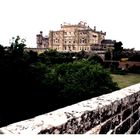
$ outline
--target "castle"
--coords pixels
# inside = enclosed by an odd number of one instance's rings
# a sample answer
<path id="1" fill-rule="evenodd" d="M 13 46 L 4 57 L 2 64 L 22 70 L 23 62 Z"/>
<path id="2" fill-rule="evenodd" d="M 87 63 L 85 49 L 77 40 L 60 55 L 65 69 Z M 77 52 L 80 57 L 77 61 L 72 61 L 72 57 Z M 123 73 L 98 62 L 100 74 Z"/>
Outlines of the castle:
<path id="1" fill-rule="evenodd" d="M 80 21 L 78 24 L 74 25 L 66 23 L 62 24 L 64 25 L 61 24 L 61 29 L 57 31 L 50 31 L 48 37 L 43 37 L 42 31 L 41 33 L 36 36 L 37 42 L 37 48 L 47 48 L 54 49 L 58 51 L 65 52 L 78 52 L 82 50 L 87 51 L 87 52 L 93 50 L 91 49 L 103 48 L 108 46 L 109 47 L 114 45 L 114 42 L 110 40 L 105 40 L 105 38 L 106 32 L 98 31 L 97 31 L 95 26 L 94 25 L 94 29 L 90 28 L 85 22 Z"/>
<path id="2" fill-rule="evenodd" d="M 48 48 L 49 42 L 48 41 L 48 37 L 47 36 L 43 37 L 43 33 L 44 32 L 40 31 L 40 34 L 36 35 L 36 38 L 37 48 Z"/>

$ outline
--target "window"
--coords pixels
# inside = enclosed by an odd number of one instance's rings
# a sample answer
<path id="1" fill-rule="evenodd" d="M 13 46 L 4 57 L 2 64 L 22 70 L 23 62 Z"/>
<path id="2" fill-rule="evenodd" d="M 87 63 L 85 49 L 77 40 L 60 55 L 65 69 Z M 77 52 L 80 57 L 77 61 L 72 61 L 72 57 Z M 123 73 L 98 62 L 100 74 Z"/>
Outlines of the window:
<path id="1" fill-rule="evenodd" d="M 98 36 L 94 35 L 92 36 L 95 38 Z"/>
<path id="2" fill-rule="evenodd" d="M 76 50 L 75 46 L 73 46 L 73 50 Z"/>

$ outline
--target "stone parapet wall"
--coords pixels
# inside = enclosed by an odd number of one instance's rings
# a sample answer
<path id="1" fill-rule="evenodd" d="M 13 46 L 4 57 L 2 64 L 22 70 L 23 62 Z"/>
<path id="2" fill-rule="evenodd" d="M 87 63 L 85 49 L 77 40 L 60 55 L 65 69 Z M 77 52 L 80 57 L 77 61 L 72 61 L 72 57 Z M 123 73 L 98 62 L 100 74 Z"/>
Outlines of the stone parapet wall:
<path id="1" fill-rule="evenodd" d="M 140 82 L 139 84 L 133 85 L 129 87 L 104 95 L 84 101 L 78 103 L 61 109 L 56 110 L 52 112 L 42 115 L 23 121 L 19 122 L 0 128 L 0 133 L 3 134 L 133 134 L 140 133 Z"/>

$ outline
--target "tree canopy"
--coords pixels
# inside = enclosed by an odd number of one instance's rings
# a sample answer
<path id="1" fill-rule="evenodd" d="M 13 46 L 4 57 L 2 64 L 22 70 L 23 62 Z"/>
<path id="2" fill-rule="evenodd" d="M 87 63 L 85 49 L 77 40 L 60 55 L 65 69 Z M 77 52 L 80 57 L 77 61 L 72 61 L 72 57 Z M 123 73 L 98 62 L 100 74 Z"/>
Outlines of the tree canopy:
<path id="1" fill-rule="evenodd" d="M 0 79 L 1 89 L 0 100 L 0 104 L 2 108 L 0 111 L 0 125 L 2 126 L 7 124 L 25 119 L 34 116 L 54 110 L 74 103 L 94 97 L 111 92 L 119 88 L 118 87 L 117 84 L 113 82 L 108 71 L 107 71 L 100 65 L 101 59 L 97 56 L 87 59 L 82 59 L 83 54 L 86 58 L 84 51 L 79 54 L 73 53 L 59 53 L 55 51 L 50 50 L 45 52 L 41 54 L 31 51 L 30 52 L 24 51 L 25 43 L 23 40 L 18 37 L 14 39 L 9 48 L 4 47 L 0 45 Z"/>

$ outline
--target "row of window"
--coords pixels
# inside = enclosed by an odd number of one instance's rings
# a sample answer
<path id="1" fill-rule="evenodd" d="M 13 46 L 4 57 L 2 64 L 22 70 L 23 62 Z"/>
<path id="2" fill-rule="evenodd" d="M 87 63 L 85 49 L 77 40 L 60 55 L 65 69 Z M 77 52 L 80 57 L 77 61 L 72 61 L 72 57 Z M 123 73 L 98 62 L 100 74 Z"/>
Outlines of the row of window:
<path id="1" fill-rule="evenodd" d="M 56 38 L 57 39 L 53 39 L 53 43 L 59 43 L 60 41 L 60 40 Z"/>
<path id="2" fill-rule="evenodd" d="M 64 32 L 65 35 L 73 35 L 75 33 L 73 32 Z"/>
<path id="3" fill-rule="evenodd" d="M 85 44 L 89 42 L 89 40 L 85 38 L 81 38 L 80 40 L 79 38 L 79 43 L 81 44 Z M 75 45 L 76 41 L 74 40 L 65 40 L 64 43 L 67 44 L 68 43 L 69 44 L 73 44 L 74 43 Z M 60 43 L 60 39 L 56 38 L 54 40 L 53 38 L 53 43 L 57 43 L 55 44 Z M 98 41 L 99 40 L 95 39 L 92 38 L 91 40 L 92 42 L 97 43 Z"/>
<path id="4" fill-rule="evenodd" d="M 79 48 L 81 49 L 79 50 L 83 50 L 88 51 L 91 49 L 88 47 L 84 46 Z"/>
<path id="5" fill-rule="evenodd" d="M 75 40 L 73 41 L 70 40 L 68 41 L 65 40 L 65 43 L 75 43 Z"/>
<path id="6" fill-rule="evenodd" d="M 87 43 L 87 39 L 80 39 L 79 42 L 81 44 Z M 67 44 L 66 43 L 72 44 L 70 43 L 76 43 L 75 39 L 74 41 L 69 40 L 69 41 L 64 40 L 66 41 L 63 43 Z M 54 38 L 53 43 L 60 43 L 59 39 L 55 39 Z"/>
<path id="7" fill-rule="evenodd" d="M 72 35 L 76 34 L 76 32 L 64 32 L 64 35 Z M 84 32 L 79 32 L 80 35 L 86 35 L 88 33 Z M 55 35 L 59 35 L 59 33 L 55 32 L 57 33 L 52 34 Z"/>
<path id="8" fill-rule="evenodd" d="M 74 46 L 64 46 L 63 50 L 68 51 L 76 51 L 76 47 Z M 83 50 L 88 51 L 90 50 L 90 48 L 86 46 L 80 46 L 79 50 Z M 62 50 L 61 47 L 58 46 L 53 49 L 59 50 Z"/>
<path id="9" fill-rule="evenodd" d="M 64 35 L 75 35 L 77 33 L 75 32 L 64 32 Z M 87 32 L 79 32 L 79 35 L 87 35 Z M 93 33 L 92 37 L 95 38 L 98 36 L 94 34 Z M 59 35 L 59 31 L 57 34 L 57 32 L 52 35 Z M 104 36 L 103 37 L 104 39 Z"/>

